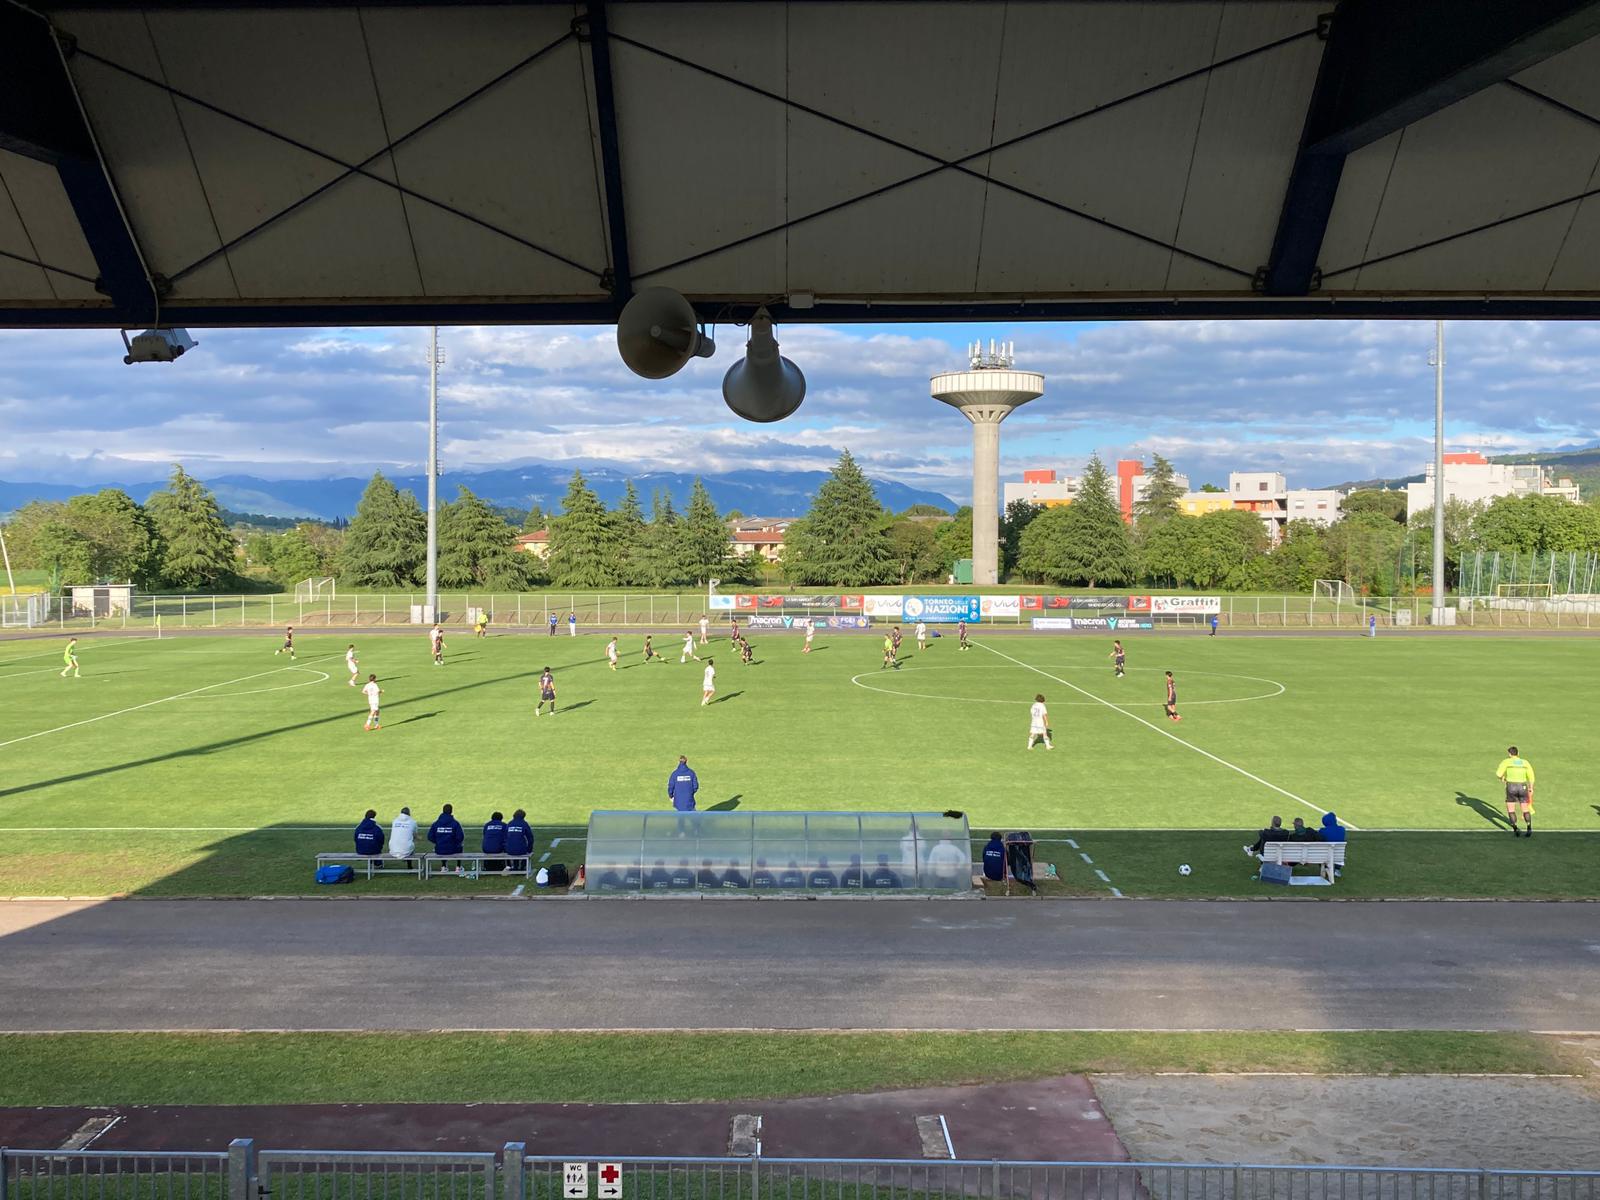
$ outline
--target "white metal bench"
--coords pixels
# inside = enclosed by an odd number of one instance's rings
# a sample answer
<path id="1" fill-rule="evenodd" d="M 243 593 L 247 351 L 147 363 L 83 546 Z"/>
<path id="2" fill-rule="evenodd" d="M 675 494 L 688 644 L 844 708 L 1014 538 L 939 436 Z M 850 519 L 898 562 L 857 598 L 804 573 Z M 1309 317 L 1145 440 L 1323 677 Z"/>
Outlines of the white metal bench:
<path id="1" fill-rule="evenodd" d="M 365 877 L 369 880 L 377 874 L 403 874 L 421 877 L 424 868 L 419 854 L 406 858 L 394 858 L 387 854 L 365 855 L 352 852 L 317 853 L 316 859 L 318 867 L 329 864 L 349 864 L 356 868 L 358 873 L 364 869 Z"/>
<path id="2" fill-rule="evenodd" d="M 493 872 L 497 874 L 518 875 L 531 879 L 536 871 L 533 856 L 514 856 L 503 853 L 463 852 L 446 855 L 430 853 L 424 855 L 422 873 L 424 878 L 432 878 L 454 874 L 457 866 L 470 867 L 473 873 L 482 875 L 485 861 L 503 862 L 510 869 L 514 863 L 522 864 L 514 869 Z"/>
<path id="3" fill-rule="evenodd" d="M 1331 884 L 1335 878 L 1335 868 L 1344 868 L 1347 842 L 1334 842 L 1284 840 L 1264 842 L 1261 853 L 1261 861 L 1290 865 L 1318 866 L 1321 877 Z"/>

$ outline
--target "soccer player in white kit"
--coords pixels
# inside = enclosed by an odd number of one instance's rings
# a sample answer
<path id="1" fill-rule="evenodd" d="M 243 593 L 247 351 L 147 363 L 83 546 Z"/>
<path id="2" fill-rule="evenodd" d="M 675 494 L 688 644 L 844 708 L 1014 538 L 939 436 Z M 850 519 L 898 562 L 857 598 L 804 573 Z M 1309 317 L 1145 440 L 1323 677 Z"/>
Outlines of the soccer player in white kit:
<path id="1" fill-rule="evenodd" d="M 358 686 L 358 658 L 354 644 L 349 644 L 345 655 L 347 668 L 350 674 L 348 686 Z"/>
<path id="2" fill-rule="evenodd" d="M 432 659 L 435 665 L 444 665 L 443 655 L 444 643 L 444 633 L 441 625 L 436 623 L 429 634 L 432 653 Z"/>
<path id="3" fill-rule="evenodd" d="M 618 640 L 616 636 L 613 636 L 608 643 L 606 650 L 610 668 L 613 672 L 617 670 L 618 656 Z"/>
<path id="4" fill-rule="evenodd" d="M 919 621 L 915 628 L 915 634 L 918 646 L 919 652 L 926 650 L 927 634 L 927 626 L 925 622 Z"/>
<path id="5" fill-rule="evenodd" d="M 369 674 L 368 681 L 362 690 L 366 696 L 369 706 L 369 713 L 363 728 L 367 731 L 372 731 L 380 728 L 380 702 L 381 690 L 377 683 L 375 674 Z"/>
<path id="6" fill-rule="evenodd" d="M 715 691 L 715 678 L 714 659 L 707 659 L 703 675 L 702 696 L 701 706 L 705 706 L 710 703 Z"/>
<path id="7" fill-rule="evenodd" d="M 1050 737 L 1048 724 L 1049 720 L 1044 696 L 1038 693 L 1030 709 L 1030 732 L 1026 748 L 1031 751 L 1037 739 L 1042 739 L 1047 750 L 1054 750 Z"/>
<path id="8" fill-rule="evenodd" d="M 804 642 L 803 653 L 808 654 L 811 652 L 815 629 L 814 621 L 808 619 L 805 624 Z"/>
<path id="9" fill-rule="evenodd" d="M 690 631 L 686 631 L 685 638 L 680 656 L 680 665 L 692 658 L 698 661 L 698 657 L 695 653 L 695 642 L 693 633 Z"/>
<path id="10" fill-rule="evenodd" d="M 701 646 L 707 644 L 708 639 L 709 621 L 706 616 L 701 615 L 699 619 L 700 641 Z"/>

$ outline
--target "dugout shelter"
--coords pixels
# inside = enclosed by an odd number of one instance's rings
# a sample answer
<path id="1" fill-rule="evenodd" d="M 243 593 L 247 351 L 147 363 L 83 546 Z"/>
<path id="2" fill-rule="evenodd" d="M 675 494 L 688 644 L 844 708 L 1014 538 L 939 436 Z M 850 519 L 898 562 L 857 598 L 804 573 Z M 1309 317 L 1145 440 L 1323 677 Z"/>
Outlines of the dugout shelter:
<path id="1" fill-rule="evenodd" d="M 875 812 L 706 811 L 687 813 L 604 810 L 592 813 L 588 826 L 585 865 L 585 891 L 598 896 L 667 896 L 675 894 L 781 895 L 814 894 L 958 894 L 971 888 L 972 866 L 970 833 L 965 815 Z"/>
<path id="2" fill-rule="evenodd" d="M 1600 0 L 1034 0 L 1030 2 L 520 2 L 236 0 L 0 0 L 0 325 L 106 327 L 612 322 L 637 289 L 663 284 L 687 295 L 702 321 L 745 319 L 762 304 L 778 322 L 1332 316 L 1600 316 Z"/>

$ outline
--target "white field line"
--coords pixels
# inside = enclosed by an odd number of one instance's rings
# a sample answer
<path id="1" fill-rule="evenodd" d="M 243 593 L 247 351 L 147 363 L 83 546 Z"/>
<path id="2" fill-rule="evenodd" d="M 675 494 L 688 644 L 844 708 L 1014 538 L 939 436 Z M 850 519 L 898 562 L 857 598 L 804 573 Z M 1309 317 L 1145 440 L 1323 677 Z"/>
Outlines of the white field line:
<path id="1" fill-rule="evenodd" d="M 1025 669 L 1032 671 L 1072 689 L 1086 696 L 1186 748 L 1320 814 L 1327 811 L 1297 795 L 1181 738 L 1144 718 L 1064 679 L 1013 657 L 982 642 L 973 642 L 978 646 Z M 1346 820 L 1346 827 L 1356 832 L 1362 828 Z"/>
<path id="2" fill-rule="evenodd" d="M 59 647 L 62 643 L 62 639 L 71 635 L 61 635 L 61 638 L 52 637 L 51 641 L 59 648 L 39 653 L 8 658 L 0 665 L 0 670 L 14 663 L 52 657 L 59 659 L 61 652 Z M 93 645 L 96 649 L 133 642 L 153 642 L 157 640 L 152 634 L 147 636 L 120 638 L 105 640 L 89 639 L 88 644 Z"/>
<path id="3" fill-rule="evenodd" d="M 1086 865 L 1093 865 L 1093 861 L 1088 854 L 1080 851 L 1080 856 Z"/>
<path id="4" fill-rule="evenodd" d="M 1110 883 L 1109 878 L 1102 870 L 1097 868 L 1095 873 L 1103 882 Z"/>
<path id="5" fill-rule="evenodd" d="M 40 737 L 69 730 L 173 701 L 201 694 L 216 688 L 248 681 L 295 668 L 291 667 L 280 667 L 225 681 L 221 681 L 191 690 L 56 727 L 0 742 L 0 749 Z M 329 653 L 311 661 L 337 657 Z"/>

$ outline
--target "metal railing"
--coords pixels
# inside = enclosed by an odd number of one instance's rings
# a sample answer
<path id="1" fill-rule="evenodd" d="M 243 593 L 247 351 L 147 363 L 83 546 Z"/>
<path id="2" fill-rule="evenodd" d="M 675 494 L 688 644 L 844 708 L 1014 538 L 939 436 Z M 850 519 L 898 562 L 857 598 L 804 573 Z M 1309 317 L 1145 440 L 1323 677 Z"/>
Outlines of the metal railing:
<path id="1" fill-rule="evenodd" d="M 361 1151 L 257 1150 L 252 1139 L 237 1139 L 226 1153 L 0 1149 L 0 1200 L 578 1200 L 897 1200 L 1600 1200 L 1600 1172 L 1223 1164 L 916 1159 L 883 1159 L 635 1157 L 591 1154 L 527 1155 L 525 1142 L 507 1142 L 500 1154 Z M 582 1166 L 583 1183 L 575 1188 L 568 1168 Z"/>

